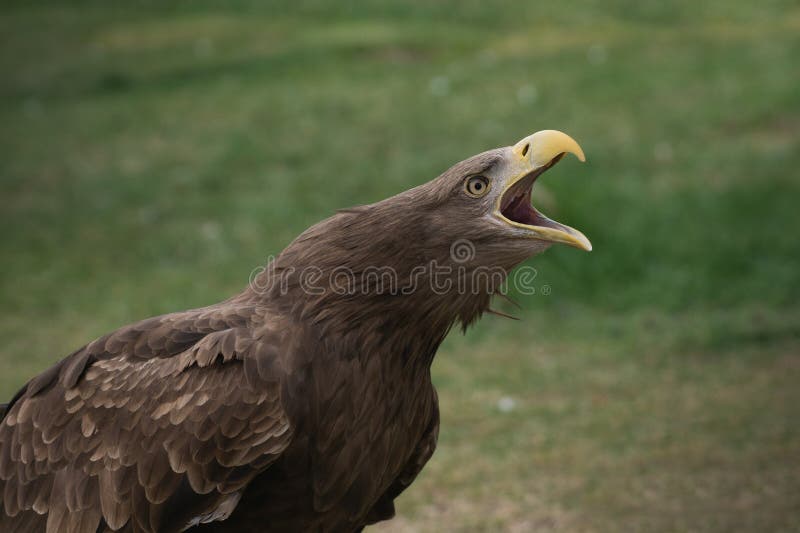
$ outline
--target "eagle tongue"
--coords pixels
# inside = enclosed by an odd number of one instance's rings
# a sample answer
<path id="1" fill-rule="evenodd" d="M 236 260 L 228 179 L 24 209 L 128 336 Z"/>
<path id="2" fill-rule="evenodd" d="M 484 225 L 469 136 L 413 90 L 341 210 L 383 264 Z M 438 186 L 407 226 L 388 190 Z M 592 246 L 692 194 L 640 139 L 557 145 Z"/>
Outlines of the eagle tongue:
<path id="1" fill-rule="evenodd" d="M 510 203 L 502 212 L 505 217 L 515 222 L 528 225 L 533 225 L 537 222 L 539 213 L 534 209 L 530 203 L 531 193 L 529 188 L 526 192 L 514 197 Z"/>

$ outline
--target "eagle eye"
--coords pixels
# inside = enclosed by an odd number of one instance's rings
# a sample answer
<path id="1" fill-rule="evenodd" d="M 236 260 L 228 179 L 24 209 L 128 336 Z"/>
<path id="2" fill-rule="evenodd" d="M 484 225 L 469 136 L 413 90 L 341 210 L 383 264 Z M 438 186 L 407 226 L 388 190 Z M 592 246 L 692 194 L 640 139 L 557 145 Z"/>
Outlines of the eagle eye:
<path id="1" fill-rule="evenodd" d="M 490 182 L 485 176 L 472 176 L 465 181 L 465 192 L 470 196 L 476 198 L 484 196 L 490 190 Z"/>

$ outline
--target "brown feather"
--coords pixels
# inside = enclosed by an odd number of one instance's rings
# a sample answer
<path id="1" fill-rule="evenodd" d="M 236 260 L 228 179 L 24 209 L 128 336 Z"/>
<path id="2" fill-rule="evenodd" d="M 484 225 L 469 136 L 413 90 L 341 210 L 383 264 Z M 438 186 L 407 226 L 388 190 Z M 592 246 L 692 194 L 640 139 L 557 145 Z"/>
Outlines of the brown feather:
<path id="1" fill-rule="evenodd" d="M 420 266 L 433 263 L 455 267 L 444 281 L 464 284 L 482 265 L 510 269 L 545 244 L 498 239 L 496 226 L 479 223 L 495 205 L 466 196 L 463 180 L 480 173 L 504 173 L 508 148 L 483 153 L 458 164 L 433 181 L 377 203 L 344 210 L 303 232 L 240 294 L 216 305 L 146 319 L 119 329 L 84 346 L 33 379 L 6 405 L 0 405 L 0 525 L 4 530 L 95 531 L 99 528 L 126 531 L 177 531 L 215 521 L 216 531 L 355 531 L 394 514 L 393 501 L 414 479 L 435 450 L 439 424 L 437 400 L 429 369 L 439 345 L 454 325 L 469 326 L 485 312 L 507 316 L 488 307 L 502 280 L 483 280 L 474 291 L 437 291 L 427 270 L 410 293 L 385 291 L 379 278 L 365 276 L 373 267 L 390 267 L 402 286 Z M 343 268 L 365 280 L 360 292 L 312 291 L 303 285 L 302 268 L 317 267 L 323 283 Z M 467 239 L 476 248 L 473 262 L 456 262 L 450 249 L 457 239 Z"/>

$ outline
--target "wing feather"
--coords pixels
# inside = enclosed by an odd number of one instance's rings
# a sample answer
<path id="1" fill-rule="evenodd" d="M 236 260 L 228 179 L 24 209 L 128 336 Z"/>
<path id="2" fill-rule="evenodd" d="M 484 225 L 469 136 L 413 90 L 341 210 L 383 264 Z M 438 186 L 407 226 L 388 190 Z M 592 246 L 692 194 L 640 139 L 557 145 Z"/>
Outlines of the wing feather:
<path id="1" fill-rule="evenodd" d="M 10 404 L 0 424 L 0 530 L 24 529 L 45 523 L 47 533 L 95 531 L 102 522 L 112 531 L 127 527 L 133 530 L 154 531 L 167 524 L 179 528 L 195 520 L 227 516 L 238 501 L 236 494 L 278 457 L 290 443 L 293 432 L 281 401 L 280 380 L 274 363 L 260 361 L 280 351 L 286 333 L 271 337 L 268 332 L 260 332 L 256 343 L 247 316 L 256 310 L 236 307 L 201 310 L 145 320 L 94 341 L 33 380 Z M 249 376 L 247 370 L 256 370 L 257 376 Z M 169 505 L 174 499 L 182 505 Z"/>

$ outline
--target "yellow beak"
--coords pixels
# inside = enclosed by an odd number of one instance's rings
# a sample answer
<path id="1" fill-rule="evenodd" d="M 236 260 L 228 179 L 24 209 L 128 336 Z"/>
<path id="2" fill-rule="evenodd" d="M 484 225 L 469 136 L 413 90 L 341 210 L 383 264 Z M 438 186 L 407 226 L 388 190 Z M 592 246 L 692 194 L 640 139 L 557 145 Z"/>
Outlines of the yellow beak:
<path id="1" fill-rule="evenodd" d="M 536 212 L 544 225 L 537 224 L 531 225 L 511 220 L 503 215 L 501 207 L 505 193 L 516 183 L 534 173 L 544 172 L 566 153 L 573 153 L 580 161 L 585 162 L 585 156 L 583 150 L 573 138 L 562 132 L 555 130 L 542 130 L 524 138 L 514 145 L 511 149 L 513 162 L 511 170 L 516 176 L 509 180 L 503 192 L 498 198 L 495 213 L 506 222 L 513 226 L 525 229 L 528 237 L 547 241 L 564 243 L 586 251 L 592 251 L 592 246 L 588 238 L 579 231 L 573 228 L 549 219 L 540 213 Z"/>
<path id="2" fill-rule="evenodd" d="M 530 162 L 531 170 L 547 165 L 557 156 L 564 153 L 573 153 L 582 163 L 586 160 L 583 150 L 573 138 L 562 132 L 555 130 L 542 130 L 522 139 L 512 148 L 512 152 L 522 159 Z"/>

